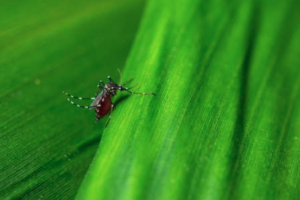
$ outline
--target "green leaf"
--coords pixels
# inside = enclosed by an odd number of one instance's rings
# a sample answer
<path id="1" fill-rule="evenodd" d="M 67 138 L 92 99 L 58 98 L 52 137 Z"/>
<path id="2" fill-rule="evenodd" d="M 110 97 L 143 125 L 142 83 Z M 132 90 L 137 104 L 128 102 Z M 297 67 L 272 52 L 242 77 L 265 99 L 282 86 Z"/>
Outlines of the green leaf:
<path id="1" fill-rule="evenodd" d="M 108 75 L 118 75 L 116 68 L 122 68 L 131 47 L 143 9 L 143 1 L 130 0 L 125 2 L 119 1 L 60 1 L 56 0 L 39 2 L 30 0 L 28 1 L 2 1 L 0 8 L 0 97 L 0 199 L 73 199 L 96 151 L 104 127 L 102 122 L 98 124 L 94 123 L 94 113 L 78 109 L 67 102 L 66 97 L 62 94 L 63 90 L 79 95 L 94 96 L 99 79 L 106 79 Z M 91 102 L 80 102 L 88 105 Z"/>
<path id="2" fill-rule="evenodd" d="M 115 107 L 109 127 L 104 131 L 98 151 L 78 194 L 77 199 L 152 199 L 297 199 L 299 195 L 299 178 L 300 150 L 299 146 L 300 128 L 300 67 L 299 54 L 300 50 L 299 1 L 223 1 L 219 0 L 205 1 L 187 0 L 183 1 L 159 0 L 152 0 L 148 3 L 138 35 L 124 71 L 124 79 L 134 77 L 139 86 L 134 90 L 155 92 L 158 96 L 144 96 L 132 95 Z"/>

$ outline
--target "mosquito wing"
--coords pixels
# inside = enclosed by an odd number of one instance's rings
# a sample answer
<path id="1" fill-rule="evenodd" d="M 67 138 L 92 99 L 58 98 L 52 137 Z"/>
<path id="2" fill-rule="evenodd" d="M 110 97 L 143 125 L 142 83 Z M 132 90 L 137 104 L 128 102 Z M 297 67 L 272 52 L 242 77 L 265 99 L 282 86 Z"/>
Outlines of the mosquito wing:
<path id="1" fill-rule="evenodd" d="M 90 106 L 90 109 L 95 109 L 95 108 L 100 106 L 103 98 L 105 98 L 106 95 L 105 95 L 103 91 L 94 99 L 94 100 Z"/>

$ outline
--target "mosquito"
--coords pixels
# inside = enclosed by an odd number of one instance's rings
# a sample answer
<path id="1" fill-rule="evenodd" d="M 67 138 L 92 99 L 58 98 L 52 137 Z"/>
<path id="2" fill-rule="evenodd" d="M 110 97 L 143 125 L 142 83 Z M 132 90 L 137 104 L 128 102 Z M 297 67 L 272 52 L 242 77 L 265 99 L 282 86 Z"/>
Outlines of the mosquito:
<path id="1" fill-rule="evenodd" d="M 116 95 L 118 91 L 124 91 L 130 93 L 128 94 L 150 95 L 155 95 L 155 93 L 151 92 L 133 92 L 128 89 L 130 88 L 125 87 L 132 79 L 123 84 L 124 85 L 121 84 L 122 80 L 122 76 L 120 70 L 118 70 L 120 75 L 120 84 L 118 84 L 112 80 L 112 79 L 109 75 L 108 78 L 108 83 L 105 84 L 102 80 L 100 80 L 98 85 L 97 86 L 98 90 L 95 97 L 87 97 L 87 98 L 75 96 L 65 92 L 63 92 L 63 93 L 70 98 L 66 99 L 73 105 L 79 108 L 82 108 L 92 110 L 94 109 L 96 113 L 96 117 L 95 121 L 98 122 L 98 121 L 109 113 L 109 116 L 105 125 L 106 128 L 111 118 L 112 110 L 113 112 L 114 105 L 112 101 L 112 97 Z M 78 104 L 71 100 L 71 98 L 73 99 L 84 100 L 93 100 L 93 101 L 90 106 L 83 106 Z"/>

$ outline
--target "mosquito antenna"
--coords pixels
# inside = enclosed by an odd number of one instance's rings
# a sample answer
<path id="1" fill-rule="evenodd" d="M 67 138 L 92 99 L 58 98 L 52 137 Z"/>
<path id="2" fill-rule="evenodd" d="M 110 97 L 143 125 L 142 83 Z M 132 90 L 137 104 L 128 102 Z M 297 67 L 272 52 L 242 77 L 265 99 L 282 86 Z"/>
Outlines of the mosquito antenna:
<path id="1" fill-rule="evenodd" d="M 139 86 L 138 82 L 137 84 L 134 85 L 129 87 L 128 89 L 131 90 L 129 89 L 135 88 Z"/>
<path id="2" fill-rule="evenodd" d="M 132 78 L 128 80 L 122 85 L 125 86 L 129 84 L 133 81 L 133 78 Z"/>
<path id="3" fill-rule="evenodd" d="M 120 76 L 120 81 L 119 85 L 122 85 L 122 74 L 119 68 L 118 67 L 118 71 Z"/>

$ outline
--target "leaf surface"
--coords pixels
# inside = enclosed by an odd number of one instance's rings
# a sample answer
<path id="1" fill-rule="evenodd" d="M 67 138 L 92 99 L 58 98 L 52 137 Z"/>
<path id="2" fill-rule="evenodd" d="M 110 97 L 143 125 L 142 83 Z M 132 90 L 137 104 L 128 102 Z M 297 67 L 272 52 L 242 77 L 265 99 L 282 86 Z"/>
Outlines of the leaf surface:
<path id="1" fill-rule="evenodd" d="M 161 200 L 166 199 L 295 199 L 299 196 L 299 180 L 300 94 L 300 61 L 299 57 L 300 47 L 300 27 L 298 22 L 300 10 L 299 1 L 224 1 L 218 0 L 206 1 L 188 0 L 184 1 L 158 0 L 151 0 L 147 6 L 138 35 L 124 71 L 124 79 L 135 78 L 134 82 L 139 83 L 139 87 L 131 90 L 156 92 L 157 96 L 144 96 L 132 95 L 116 106 L 109 127 L 105 130 L 97 153 L 78 194 L 77 199 L 126 199 L 130 200 L 137 199 Z"/>

